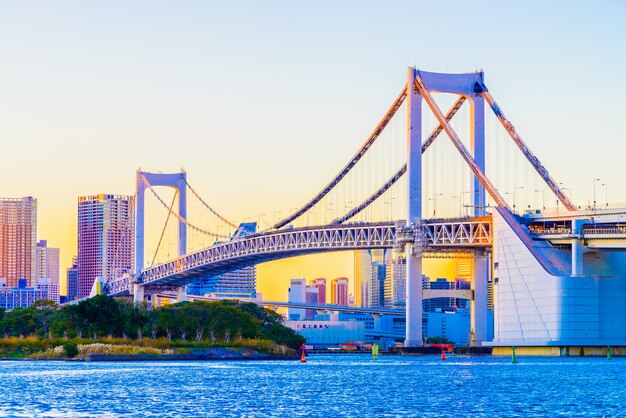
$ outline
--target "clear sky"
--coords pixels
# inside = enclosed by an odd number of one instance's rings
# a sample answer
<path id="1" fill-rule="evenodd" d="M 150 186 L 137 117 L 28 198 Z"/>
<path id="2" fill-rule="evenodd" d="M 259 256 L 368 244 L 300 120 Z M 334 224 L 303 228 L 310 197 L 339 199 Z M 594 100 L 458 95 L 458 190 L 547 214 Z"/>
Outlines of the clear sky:
<path id="1" fill-rule="evenodd" d="M 554 177 L 572 187 L 575 200 L 585 201 L 591 196 L 594 176 L 609 183 L 609 201 L 626 201 L 624 103 L 626 95 L 626 3 L 619 1 L 588 2 L 346 1 L 236 1 L 56 1 L 0 0 L 0 139 L 2 146 L 0 196 L 32 195 L 39 200 L 39 238 L 62 248 L 63 269 L 76 251 L 76 196 L 100 193 L 133 194 L 135 169 L 173 171 L 186 167 L 190 181 L 206 199 L 233 220 L 296 207 L 317 192 L 353 154 L 398 93 L 410 64 L 426 70 L 460 72 L 484 68 L 487 84 L 522 135 Z M 308 265 L 289 262 L 274 269 L 287 276 L 300 272 L 310 278 L 321 275 Z M 352 260 L 346 255 L 337 257 L 337 276 L 346 275 Z M 262 281 L 273 275 L 262 270 Z"/>

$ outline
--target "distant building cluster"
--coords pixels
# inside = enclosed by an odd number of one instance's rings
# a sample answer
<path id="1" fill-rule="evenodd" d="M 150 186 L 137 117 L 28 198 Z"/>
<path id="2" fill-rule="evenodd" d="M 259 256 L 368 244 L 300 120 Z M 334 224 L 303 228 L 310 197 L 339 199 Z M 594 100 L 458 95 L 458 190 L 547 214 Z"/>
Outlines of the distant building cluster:
<path id="1" fill-rule="evenodd" d="M 66 274 L 67 286 L 67 296 L 61 297 L 59 293 L 60 277 L 60 248 L 49 247 L 46 240 L 37 241 L 37 200 L 31 197 L 0 199 L 0 284 L 2 284 L 0 306 L 9 309 L 20 306 L 27 306 L 36 300 L 44 298 L 59 302 L 88 296 L 96 277 L 101 277 L 107 280 L 132 270 L 134 259 L 134 197 L 104 194 L 78 197 L 78 252 Z"/>
<path id="2" fill-rule="evenodd" d="M 398 309 L 404 309 L 406 296 L 406 258 L 394 256 L 392 250 L 367 250 L 355 251 L 355 287 L 360 307 Z M 470 289 L 471 267 L 472 260 L 468 258 L 457 260 L 456 278 L 453 282 L 443 278 L 432 280 L 427 276 L 423 275 L 422 280 L 423 289 Z M 466 308 L 466 300 L 451 298 L 436 298 L 424 300 L 423 311 L 442 312 L 453 312 L 457 310 Z"/>
<path id="3" fill-rule="evenodd" d="M 59 304 L 60 249 L 48 247 L 46 240 L 37 241 L 37 200 L 31 196 L 20 198 L 0 198 L 0 308 L 9 309 L 28 306 L 38 299 L 51 299 Z"/>
<path id="4" fill-rule="evenodd" d="M 317 278 L 312 280 L 307 284 L 306 279 L 299 278 L 291 279 L 290 286 L 288 292 L 288 302 L 295 303 L 302 303 L 316 305 L 324 305 L 328 303 L 332 305 L 345 306 L 350 306 L 349 283 L 349 279 L 345 277 L 341 277 L 331 280 L 330 287 L 330 299 L 327 303 L 327 283 L 325 278 Z M 289 308 L 288 319 L 299 320 L 311 320 L 316 314 L 316 309 L 309 309 Z"/>
<path id="5" fill-rule="evenodd" d="M 405 317 L 382 314 L 374 316 L 369 313 L 350 312 L 328 313 L 321 309 L 305 308 L 289 307 L 286 324 L 307 339 L 307 343 L 322 347 L 351 342 L 377 343 L 383 347 L 387 347 L 404 338 L 405 328 Z M 330 305 L 400 310 L 405 309 L 406 289 L 406 258 L 394 254 L 391 250 L 355 251 L 355 279 L 353 283 L 354 300 L 351 299 L 349 280 L 345 277 L 333 279 L 330 284 Z M 452 297 L 441 297 L 423 300 L 423 336 L 443 337 L 460 344 L 469 343 L 469 311 L 466 300 Z M 288 297 L 288 303 L 311 305 L 324 305 L 326 293 L 326 279 L 318 278 L 308 282 L 303 278 L 291 279 Z M 459 259 L 456 264 L 456 279 L 452 281 L 442 278 L 431 280 L 428 276 L 422 275 L 422 289 L 457 290 L 469 289 L 472 270 L 471 259 Z"/>

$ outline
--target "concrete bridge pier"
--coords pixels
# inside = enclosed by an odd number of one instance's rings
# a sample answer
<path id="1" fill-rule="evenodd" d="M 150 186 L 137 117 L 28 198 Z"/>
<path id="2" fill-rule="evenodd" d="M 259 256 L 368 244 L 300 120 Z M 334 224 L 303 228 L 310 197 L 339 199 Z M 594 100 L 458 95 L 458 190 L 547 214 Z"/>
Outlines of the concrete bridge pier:
<path id="1" fill-rule="evenodd" d="M 178 302 L 182 302 L 187 301 L 187 287 L 185 286 L 181 286 L 177 288 L 177 297 L 176 301 Z"/>
<path id="2" fill-rule="evenodd" d="M 583 219 L 572 219 L 572 234 L 573 236 L 571 244 L 571 263 L 572 267 L 571 272 L 571 276 L 576 277 L 583 276 L 584 272 L 583 271 L 583 243 L 581 237 L 583 224 L 589 220 Z"/>
<path id="3" fill-rule="evenodd" d="M 136 283 L 134 284 L 133 285 L 133 299 L 135 303 L 143 302 L 144 300 L 145 293 L 145 289 L 143 285 Z"/>
<path id="4" fill-rule="evenodd" d="M 470 346 L 481 346 L 487 337 L 487 284 L 490 271 L 490 260 L 488 256 L 484 254 L 479 253 L 474 256 L 472 279 L 471 282 L 471 288 L 473 292 L 473 297 L 470 303 L 470 333 L 471 337 L 470 342 Z"/>

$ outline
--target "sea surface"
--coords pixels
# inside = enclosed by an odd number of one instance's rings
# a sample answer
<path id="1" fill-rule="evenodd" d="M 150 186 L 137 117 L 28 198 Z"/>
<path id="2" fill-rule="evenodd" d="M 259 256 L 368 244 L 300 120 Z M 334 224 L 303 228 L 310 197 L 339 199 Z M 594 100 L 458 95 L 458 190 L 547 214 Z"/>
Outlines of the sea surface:
<path id="1" fill-rule="evenodd" d="M 520 358 L 515 365 L 507 358 L 450 356 L 445 362 L 434 356 L 415 357 L 381 356 L 375 361 L 367 354 L 311 355 L 305 365 L 296 361 L 196 362 L 141 362 L 99 363 L 44 361 L 0 361 L 0 416 L 243 416 L 325 417 L 432 416 L 626 416 L 626 358 Z"/>

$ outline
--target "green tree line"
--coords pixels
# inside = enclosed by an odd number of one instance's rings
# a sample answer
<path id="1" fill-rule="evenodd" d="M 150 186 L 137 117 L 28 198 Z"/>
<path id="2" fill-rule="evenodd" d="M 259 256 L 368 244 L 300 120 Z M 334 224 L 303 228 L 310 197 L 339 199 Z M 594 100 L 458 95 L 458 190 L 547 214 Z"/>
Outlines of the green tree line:
<path id="1" fill-rule="evenodd" d="M 51 338 L 84 338 L 95 339 L 110 337 L 138 339 L 147 338 L 166 338 L 170 341 L 190 341 L 215 343 L 232 341 L 236 339 L 264 339 L 293 348 L 299 348 L 305 340 L 294 331 L 284 326 L 282 316 L 273 311 L 254 304 L 228 300 L 207 302 L 185 302 L 168 305 L 154 309 L 146 304 L 136 304 L 132 302 L 100 295 L 73 305 L 59 307 L 51 301 L 43 300 L 38 301 L 28 308 L 19 308 L 6 312 L 0 309 L 0 336 L 15 337 L 34 335 L 44 339 Z"/>

